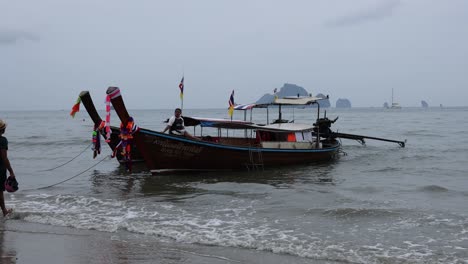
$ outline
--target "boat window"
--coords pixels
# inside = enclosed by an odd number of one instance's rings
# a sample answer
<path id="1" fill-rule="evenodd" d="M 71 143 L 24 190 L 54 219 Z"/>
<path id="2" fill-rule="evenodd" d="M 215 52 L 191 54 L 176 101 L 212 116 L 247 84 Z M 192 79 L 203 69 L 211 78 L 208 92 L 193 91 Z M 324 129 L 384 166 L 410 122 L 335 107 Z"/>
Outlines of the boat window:
<path id="1" fill-rule="evenodd" d="M 295 133 L 281 132 L 260 131 L 257 131 L 256 134 L 256 139 L 259 141 L 285 141 L 296 142 L 296 137 Z"/>

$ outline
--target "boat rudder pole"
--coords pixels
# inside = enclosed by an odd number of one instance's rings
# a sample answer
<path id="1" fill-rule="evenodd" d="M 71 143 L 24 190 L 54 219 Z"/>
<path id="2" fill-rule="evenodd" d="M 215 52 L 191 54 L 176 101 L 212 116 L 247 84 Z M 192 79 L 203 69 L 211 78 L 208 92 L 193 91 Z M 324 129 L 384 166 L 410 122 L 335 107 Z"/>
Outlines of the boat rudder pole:
<path id="1" fill-rule="evenodd" d="M 359 135 L 342 133 L 334 132 L 333 131 L 330 135 L 331 137 L 338 138 L 352 139 L 360 141 L 363 143 L 366 142 L 363 140 L 367 139 L 383 141 L 389 142 L 396 143 L 400 145 L 400 147 L 404 148 L 407 140 L 401 141 L 389 139 L 375 137 Z"/>

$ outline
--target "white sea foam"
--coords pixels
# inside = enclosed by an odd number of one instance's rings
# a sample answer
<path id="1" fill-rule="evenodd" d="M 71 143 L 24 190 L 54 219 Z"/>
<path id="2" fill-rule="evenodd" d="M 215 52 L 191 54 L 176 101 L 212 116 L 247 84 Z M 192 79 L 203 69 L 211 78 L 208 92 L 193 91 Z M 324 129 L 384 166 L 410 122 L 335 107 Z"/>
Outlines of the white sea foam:
<path id="1" fill-rule="evenodd" d="M 41 195 L 29 195 L 21 201 L 16 199 L 11 200 L 16 210 L 24 216 L 22 220 L 44 224 L 112 232 L 123 230 L 135 233 L 155 236 L 179 242 L 254 249 L 281 254 L 289 254 L 307 258 L 363 263 L 373 263 L 383 261 L 401 263 L 423 263 L 436 256 L 429 243 L 445 243 L 442 238 L 429 238 L 423 236 L 405 241 L 397 247 L 386 244 L 365 244 L 364 240 L 353 245 L 351 237 L 364 239 L 363 227 L 356 224 L 337 230 L 328 230 L 304 233 L 301 228 L 280 218 L 276 219 L 259 218 L 251 202 L 247 203 L 241 199 L 228 203 L 226 207 L 213 210 L 194 210 L 166 202 L 150 202 L 141 203 L 138 199 L 117 200 L 83 196 L 63 195 Z M 446 228 L 459 228 L 450 239 L 455 242 L 466 238 L 465 221 L 454 221 L 433 215 L 426 215 L 419 219 L 399 217 L 399 221 L 389 225 L 384 221 L 382 225 L 375 223 L 365 228 L 372 231 L 372 235 L 380 235 L 384 237 L 387 232 L 400 232 L 412 228 L 424 226 L 442 225 Z M 457 253 L 466 251 L 462 245 L 454 245 L 449 249 Z M 338 242 L 329 236 L 341 236 L 345 238 L 343 242 Z"/>

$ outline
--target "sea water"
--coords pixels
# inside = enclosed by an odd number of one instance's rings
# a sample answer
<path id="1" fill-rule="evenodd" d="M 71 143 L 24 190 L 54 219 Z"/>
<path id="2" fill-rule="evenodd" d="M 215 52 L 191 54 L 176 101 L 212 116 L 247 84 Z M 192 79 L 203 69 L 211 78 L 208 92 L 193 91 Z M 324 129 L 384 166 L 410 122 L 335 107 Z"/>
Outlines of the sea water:
<path id="1" fill-rule="evenodd" d="M 339 118 L 332 128 L 339 132 L 408 141 L 404 149 L 394 143 L 366 140 L 366 146 L 351 140 L 342 140 L 342 152 L 337 159 L 326 164 L 273 168 L 257 171 L 245 171 L 152 175 L 141 165 L 135 165 L 134 173 L 129 173 L 114 159 L 109 158 L 111 151 L 103 141 L 102 154 L 93 160 L 90 146 L 93 123 L 85 111 L 79 112 L 73 120 L 66 111 L 30 111 L 2 112 L 0 117 L 9 123 L 5 136 L 9 139 L 9 156 L 18 178 L 20 189 L 16 194 L 6 194 L 7 205 L 15 209 L 15 215 L 3 228 L 14 228 L 15 224 L 26 223 L 47 227 L 66 227 L 85 232 L 106 232 L 118 237 L 131 237 L 133 245 L 144 245 L 148 242 L 211 248 L 213 254 L 223 256 L 224 249 L 273 254 L 273 258 L 295 263 L 307 263 L 317 261 L 345 263 L 468 263 L 468 108 L 404 108 L 396 111 L 378 108 L 326 109 L 329 119 Z M 166 125 L 162 122 L 173 114 L 171 110 L 129 110 L 139 126 L 161 131 Z M 316 109 L 283 109 L 283 119 L 314 123 Z M 185 109 L 184 115 L 222 118 L 227 117 L 226 109 Z M 253 121 L 266 124 L 266 110 L 253 110 Z M 277 110 L 270 109 L 268 116 L 271 120 L 277 116 Z M 113 113 L 111 124 L 120 125 L 117 116 Z M 244 119 L 243 112 L 236 112 L 234 119 Z M 184 263 L 197 263 L 194 258 Z M 188 130 L 199 135 L 200 130 Z"/>

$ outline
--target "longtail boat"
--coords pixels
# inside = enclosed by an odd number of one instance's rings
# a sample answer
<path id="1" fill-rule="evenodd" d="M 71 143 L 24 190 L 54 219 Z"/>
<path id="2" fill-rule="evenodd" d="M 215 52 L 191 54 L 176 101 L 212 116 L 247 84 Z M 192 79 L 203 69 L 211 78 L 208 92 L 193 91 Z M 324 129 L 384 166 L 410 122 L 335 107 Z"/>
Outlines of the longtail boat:
<path id="1" fill-rule="evenodd" d="M 217 136 L 203 136 L 203 132 L 197 137 L 187 137 L 141 128 L 132 132 L 132 143 L 141 154 L 148 169 L 154 174 L 166 171 L 189 170 L 226 170 L 259 168 L 318 163 L 329 161 L 337 157 L 341 147 L 340 139 L 352 139 L 364 144 L 366 139 L 377 140 L 396 143 L 401 147 L 405 147 L 406 141 L 401 141 L 360 135 L 332 132 L 331 125 L 339 119 L 331 120 L 324 116 L 320 118 L 320 106 L 319 101 L 324 98 L 309 97 L 275 98 L 273 103 L 258 105 L 253 104 L 249 107 L 243 108 L 276 106 L 279 110 L 279 118 L 271 124 L 256 124 L 247 121 L 210 118 L 191 117 L 183 116 L 185 126 L 200 126 L 202 132 L 204 127 L 217 129 Z M 282 119 L 281 112 L 282 106 L 309 106 L 313 104 L 317 105 L 317 120 L 312 125 L 308 124 L 292 123 Z M 124 127 L 133 126 L 133 118 L 129 115 L 118 87 L 108 87 L 107 94 Z M 245 135 L 241 137 L 223 135 L 222 130 L 245 131 Z"/>
<path id="2" fill-rule="evenodd" d="M 102 135 L 102 136 L 109 146 L 117 159 L 121 164 L 126 164 L 129 162 L 123 156 L 120 151 L 117 150 L 118 146 L 121 141 L 120 134 L 120 127 L 111 126 L 111 131 L 109 141 L 108 139 L 106 133 L 102 133 L 99 127 L 104 123 L 97 111 L 90 94 L 89 91 L 82 91 L 79 95 L 81 102 L 84 106 L 94 124 L 94 129 L 97 133 L 97 136 Z M 143 162 L 143 158 L 140 154 L 136 147 L 137 146 L 133 146 L 132 162 L 136 162 L 140 163 Z"/>
<path id="3" fill-rule="evenodd" d="M 154 174 L 168 170 L 225 170 L 305 164 L 328 161 L 336 157 L 341 145 L 339 141 L 332 137 L 324 138 L 313 130 L 319 128 L 315 125 L 292 123 L 278 123 L 266 125 L 257 125 L 247 121 L 207 118 L 184 117 L 185 126 L 196 126 L 216 128 L 220 131 L 217 136 L 201 136 L 193 138 L 169 134 L 142 128 L 135 132 L 133 139 L 136 146 L 142 155 L 149 170 Z M 131 118 L 126 108 L 118 87 L 109 87 L 107 93 L 110 97 L 113 106 L 122 123 L 126 125 Z M 320 98 L 310 97 L 297 99 L 285 99 L 277 100 L 277 105 L 304 105 L 315 104 Z M 251 136 L 237 137 L 222 136 L 221 129 L 249 131 Z"/>

